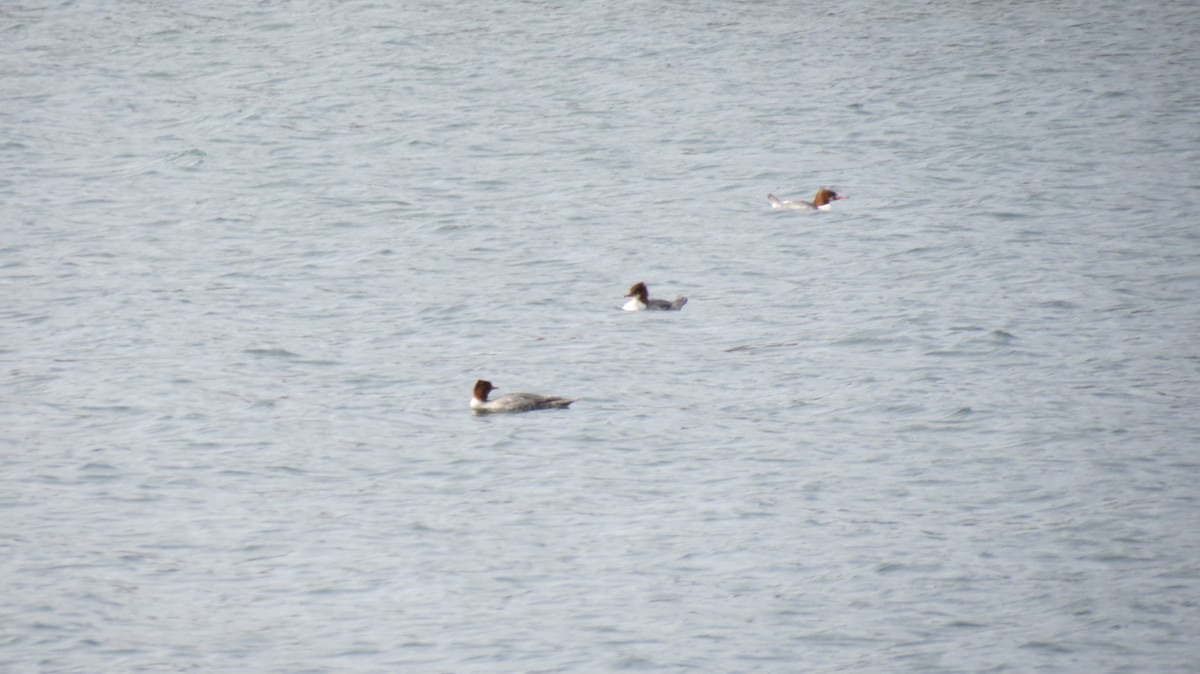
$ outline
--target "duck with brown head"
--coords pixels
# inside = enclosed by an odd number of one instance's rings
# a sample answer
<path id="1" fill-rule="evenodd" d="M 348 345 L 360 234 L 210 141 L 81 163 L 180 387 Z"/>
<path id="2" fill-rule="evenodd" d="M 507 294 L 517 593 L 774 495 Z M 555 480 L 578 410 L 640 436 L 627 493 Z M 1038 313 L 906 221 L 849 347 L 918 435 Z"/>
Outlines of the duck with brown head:
<path id="1" fill-rule="evenodd" d="M 672 301 L 649 298 L 648 289 L 644 282 L 639 282 L 630 287 L 629 293 L 624 296 L 631 299 L 622 308 L 627 311 L 654 310 L 679 310 L 687 303 L 688 298 L 684 296 L 679 296 Z"/>
<path id="2" fill-rule="evenodd" d="M 772 208 L 814 211 L 818 210 L 825 211 L 831 210 L 831 206 L 833 201 L 849 198 L 838 194 L 831 189 L 822 187 L 817 192 L 812 202 L 800 200 L 781 200 L 772 194 L 768 194 L 767 198 Z"/>
<path id="3" fill-rule="evenodd" d="M 512 393 L 501 396 L 493 400 L 488 399 L 491 391 L 496 389 L 490 381 L 480 379 L 476 381 L 470 406 L 477 413 L 508 412 L 520 412 L 547 409 L 564 409 L 577 400 L 553 396 L 545 396 L 529 393 Z"/>

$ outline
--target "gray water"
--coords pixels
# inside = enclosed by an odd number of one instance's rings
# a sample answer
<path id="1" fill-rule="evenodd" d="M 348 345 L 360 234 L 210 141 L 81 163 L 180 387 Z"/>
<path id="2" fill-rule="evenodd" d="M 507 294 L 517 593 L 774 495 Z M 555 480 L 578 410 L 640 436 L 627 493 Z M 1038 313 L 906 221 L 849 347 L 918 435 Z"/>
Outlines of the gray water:
<path id="1" fill-rule="evenodd" d="M 1185 2 L 516 2 L 30 0 L 0 6 L 0 651 L 2 672 L 1193 672 L 1200 657 L 1200 310 L 1200 57 L 1194 39 L 1200 8 Z M 571 410 L 477 418 L 466 405 L 477 377 L 501 388 L 583 398 Z M 622 313 L 622 294 L 639 279 L 657 296 L 691 298 L 681 313 Z M 765 194 L 807 199 L 822 184 L 849 196 L 829 213 L 772 212 Z"/>

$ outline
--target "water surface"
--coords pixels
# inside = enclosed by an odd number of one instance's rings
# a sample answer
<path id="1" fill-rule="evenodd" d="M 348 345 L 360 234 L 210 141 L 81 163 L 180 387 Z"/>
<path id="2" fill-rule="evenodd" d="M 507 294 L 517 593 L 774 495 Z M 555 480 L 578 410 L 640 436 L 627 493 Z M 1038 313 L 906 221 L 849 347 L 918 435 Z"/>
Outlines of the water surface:
<path id="1" fill-rule="evenodd" d="M 1197 508 L 1200 244 L 1195 9 L 1182 3 L 632 3 L 434 2 L 130 3 L 27 2 L 0 9 L 0 288 L 0 482 L 5 525 L 0 543 L 0 667 L 7 671 L 420 672 L 1192 671 L 1200 628 Z M 471 384 L 482 376 L 502 388 L 584 398 L 569 411 L 475 418 L 466 408 Z M 691 298 L 679 314 L 621 313 L 622 293 L 640 279 L 658 296 Z M 807 199 L 823 184 L 850 196 L 829 213 L 771 212 L 765 194 Z"/>

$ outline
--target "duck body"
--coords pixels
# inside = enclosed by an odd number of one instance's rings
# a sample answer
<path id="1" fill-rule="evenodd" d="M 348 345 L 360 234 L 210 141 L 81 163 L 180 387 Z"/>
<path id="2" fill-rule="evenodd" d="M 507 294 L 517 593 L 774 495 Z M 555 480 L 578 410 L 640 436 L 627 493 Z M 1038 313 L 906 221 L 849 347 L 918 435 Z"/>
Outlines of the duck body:
<path id="1" fill-rule="evenodd" d="M 503 395 L 493 400 L 488 399 L 491 391 L 495 389 L 491 382 L 484 380 L 478 380 L 475 385 L 470 405 L 472 410 L 478 413 L 521 412 L 548 409 L 564 409 L 577 400 L 560 397 L 519 392 Z"/>
<path id="2" fill-rule="evenodd" d="M 768 194 L 767 198 L 772 208 L 812 211 L 830 211 L 833 201 L 849 198 L 839 194 L 828 188 L 819 188 L 812 202 L 800 200 L 781 200 L 772 194 Z"/>
<path id="3" fill-rule="evenodd" d="M 624 296 L 630 299 L 622 308 L 627 311 L 657 310 L 662 311 L 679 310 L 687 303 L 688 298 L 684 296 L 679 296 L 672 301 L 649 298 L 648 289 L 642 281 L 631 286 L 629 293 Z"/>

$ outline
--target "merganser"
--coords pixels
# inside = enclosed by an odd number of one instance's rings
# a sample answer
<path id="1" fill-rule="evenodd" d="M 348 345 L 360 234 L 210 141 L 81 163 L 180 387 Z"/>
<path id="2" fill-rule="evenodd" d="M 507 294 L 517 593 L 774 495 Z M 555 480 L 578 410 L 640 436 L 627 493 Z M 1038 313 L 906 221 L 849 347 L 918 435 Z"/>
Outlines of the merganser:
<path id="1" fill-rule="evenodd" d="M 633 298 L 622 307 L 627 311 L 652 310 L 679 310 L 687 303 L 688 297 L 680 296 L 671 301 L 659 299 L 649 299 L 648 290 L 644 282 L 639 282 L 631 286 L 629 293 L 624 297 Z"/>
<path id="2" fill-rule="evenodd" d="M 559 397 L 544 396 L 530 393 L 512 393 L 504 395 L 491 401 L 488 400 L 489 393 L 496 388 L 487 380 L 478 380 L 475 385 L 470 406 L 477 413 L 506 412 L 520 412 L 545 409 L 565 409 L 576 400 Z"/>
<path id="3" fill-rule="evenodd" d="M 849 198 L 839 195 L 833 190 L 821 187 L 817 192 L 813 202 L 798 200 L 781 200 L 772 194 L 768 194 L 767 198 L 773 209 L 791 209 L 811 211 L 818 210 L 826 211 L 830 210 L 833 201 Z"/>

